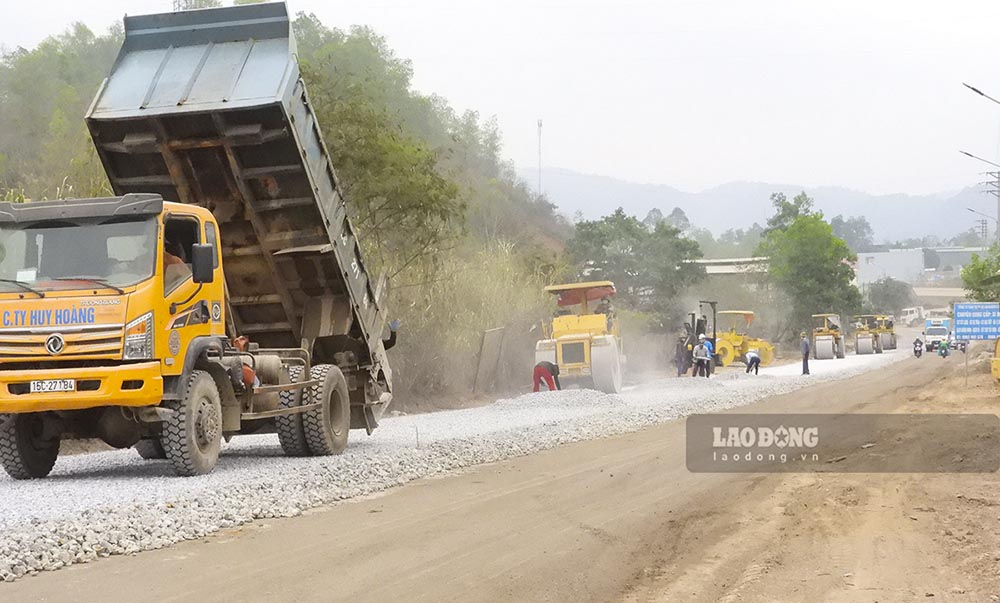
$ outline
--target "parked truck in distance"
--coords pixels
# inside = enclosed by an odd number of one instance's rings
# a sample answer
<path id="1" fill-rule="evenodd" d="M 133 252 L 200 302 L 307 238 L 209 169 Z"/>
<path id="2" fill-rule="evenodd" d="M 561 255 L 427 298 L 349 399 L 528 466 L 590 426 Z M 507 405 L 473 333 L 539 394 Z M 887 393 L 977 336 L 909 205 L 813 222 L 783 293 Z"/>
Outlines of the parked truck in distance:
<path id="1" fill-rule="evenodd" d="M 285 4 L 273 3 L 125 18 L 125 37 L 120 54 L 85 118 L 116 197 L 0 205 L 0 465 L 17 479 L 45 477 L 52 469 L 63 437 L 97 437 L 118 448 L 134 446 L 144 458 L 167 458 L 178 475 L 205 474 L 215 467 L 223 440 L 241 434 L 274 432 L 288 455 L 329 455 L 343 451 L 351 428 L 373 430 L 391 398 L 391 373 L 382 339 L 382 282 L 369 276 L 299 72 Z"/>

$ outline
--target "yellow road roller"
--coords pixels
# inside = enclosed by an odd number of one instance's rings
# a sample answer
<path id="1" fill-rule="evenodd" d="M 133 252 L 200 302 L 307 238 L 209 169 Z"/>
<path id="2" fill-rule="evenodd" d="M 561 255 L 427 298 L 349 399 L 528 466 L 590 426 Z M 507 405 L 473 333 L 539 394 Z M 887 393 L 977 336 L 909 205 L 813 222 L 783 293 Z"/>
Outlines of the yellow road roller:
<path id="1" fill-rule="evenodd" d="M 561 380 L 568 382 L 577 382 L 584 387 L 590 387 L 606 393 L 617 393 L 621 391 L 625 359 L 617 319 L 610 299 L 617 292 L 612 281 L 595 281 L 548 286 L 545 291 L 557 297 L 557 312 L 550 325 L 546 325 L 545 339 L 536 343 L 535 362 L 548 361 L 558 366 Z"/>
<path id="2" fill-rule="evenodd" d="M 812 337 L 812 343 L 813 355 L 815 359 L 845 358 L 845 343 L 840 316 L 832 313 L 812 315 L 813 322 Z"/>
<path id="3" fill-rule="evenodd" d="M 855 351 L 857 355 L 867 355 L 875 353 L 882 353 L 883 349 L 882 341 L 878 330 L 879 326 L 878 316 L 874 315 L 857 315 L 852 318 L 854 323 Z"/>

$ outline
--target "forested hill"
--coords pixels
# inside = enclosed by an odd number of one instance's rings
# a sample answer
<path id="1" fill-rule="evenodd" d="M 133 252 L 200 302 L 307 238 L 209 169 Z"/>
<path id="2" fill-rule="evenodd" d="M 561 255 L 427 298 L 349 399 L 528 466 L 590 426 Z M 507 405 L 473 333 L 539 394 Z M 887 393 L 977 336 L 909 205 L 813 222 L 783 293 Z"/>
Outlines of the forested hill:
<path id="1" fill-rule="evenodd" d="M 393 360 L 401 390 L 429 394 L 469 385 L 482 330 L 506 325 L 523 334 L 544 310 L 543 288 L 559 265 L 558 252 L 572 227 L 546 201 L 537 199 L 500 155 L 500 135 L 494 123 L 473 112 L 457 113 L 444 98 L 419 94 L 411 88 L 413 65 L 396 55 L 376 32 L 368 28 L 336 29 L 310 15 L 299 15 L 294 22 L 302 71 L 371 268 L 391 276 L 390 316 L 402 317 L 404 326 Z M 0 198 L 15 200 L 102 196 L 112 194 L 82 120 L 88 105 L 112 65 L 123 37 L 120 24 L 96 33 L 77 23 L 30 49 L 7 50 L 0 60 Z M 213 0 L 201 0 L 196 6 L 219 5 Z"/>
<path id="2" fill-rule="evenodd" d="M 732 182 L 695 193 L 664 185 L 642 184 L 600 175 L 586 174 L 560 168 L 545 168 L 542 172 L 544 193 L 569 217 L 581 212 L 586 219 L 594 219 L 607 213 L 607 207 L 623 207 L 627 213 L 642 217 L 655 208 L 667 214 L 675 207 L 681 207 L 693 224 L 719 234 L 729 229 L 745 228 L 754 223 L 763 223 L 771 212 L 770 195 L 780 191 L 790 198 L 802 190 L 815 200 L 816 205 L 829 219 L 838 215 L 866 217 L 873 229 L 876 242 L 896 241 L 933 235 L 945 240 L 967 230 L 980 218 L 964 209 L 969 207 L 990 215 L 996 215 L 996 199 L 982 192 L 983 187 L 973 186 L 960 191 L 926 195 L 875 195 L 840 187 L 804 187 L 799 185 L 751 182 Z M 525 168 L 519 172 L 529 183 L 537 182 L 537 168 Z"/>

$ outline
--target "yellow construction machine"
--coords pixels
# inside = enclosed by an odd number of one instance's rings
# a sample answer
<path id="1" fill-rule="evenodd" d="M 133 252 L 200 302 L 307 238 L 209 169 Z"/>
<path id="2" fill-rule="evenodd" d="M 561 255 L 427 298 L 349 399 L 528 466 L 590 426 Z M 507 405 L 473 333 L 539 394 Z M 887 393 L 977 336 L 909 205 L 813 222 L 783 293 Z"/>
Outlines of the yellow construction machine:
<path id="1" fill-rule="evenodd" d="M 813 314 L 812 345 L 814 359 L 845 358 L 845 342 L 842 329 L 840 316 L 836 314 Z"/>
<path id="2" fill-rule="evenodd" d="M 774 348 L 770 343 L 762 339 L 752 337 L 747 334 L 756 314 L 752 311 L 736 310 L 724 310 L 717 313 L 720 329 L 717 333 L 715 349 L 719 364 L 725 367 L 737 360 L 744 359 L 748 351 L 752 349 L 757 350 L 761 360 L 761 365 L 766 366 L 770 364 L 774 357 Z"/>
<path id="3" fill-rule="evenodd" d="M 858 315 L 853 317 L 855 336 L 855 351 L 857 355 L 867 355 L 875 353 L 882 353 L 883 349 L 882 340 L 880 336 L 878 315 Z"/>
<path id="4" fill-rule="evenodd" d="M 578 382 L 585 387 L 591 387 L 606 393 L 617 393 L 621 391 L 623 370 L 625 359 L 617 320 L 610 300 L 616 292 L 613 282 L 608 281 L 588 282 L 547 286 L 544 291 L 556 295 L 558 310 L 550 325 L 546 325 L 545 338 L 536 344 L 535 362 L 548 361 L 558 366 L 561 380 Z"/>
<path id="5" fill-rule="evenodd" d="M 881 349 L 886 350 L 896 349 L 897 345 L 897 339 L 894 330 L 894 317 L 891 315 L 881 315 L 875 315 L 876 323 L 876 328 L 875 330 L 879 337 Z"/>

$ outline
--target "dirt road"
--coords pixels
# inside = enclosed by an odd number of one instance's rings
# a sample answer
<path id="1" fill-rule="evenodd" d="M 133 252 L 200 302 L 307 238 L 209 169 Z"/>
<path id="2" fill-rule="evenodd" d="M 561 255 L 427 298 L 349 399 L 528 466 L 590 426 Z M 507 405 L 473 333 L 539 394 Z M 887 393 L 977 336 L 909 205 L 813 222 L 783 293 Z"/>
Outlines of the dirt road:
<path id="1" fill-rule="evenodd" d="M 682 420 L 630 435 L 580 443 L 438 479 L 420 480 L 376 498 L 351 502 L 293 519 L 256 524 L 202 541 L 43 574 L 0 587 L 2 600 L 214 601 L 349 600 L 771 601 L 775 600 L 906 601 L 933 596 L 936 601 L 988 601 L 999 592 L 996 474 L 885 475 L 871 474 L 691 474 L 685 466 Z M 965 390 L 957 361 L 929 358 L 905 361 L 853 379 L 820 385 L 746 407 L 740 412 L 920 412 L 993 411 L 996 396 L 988 377 L 977 373 Z"/>

